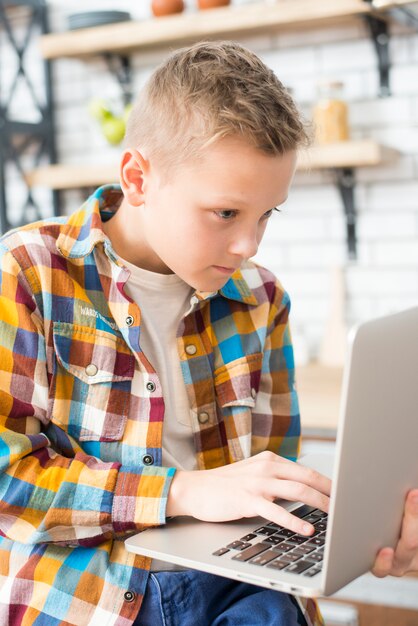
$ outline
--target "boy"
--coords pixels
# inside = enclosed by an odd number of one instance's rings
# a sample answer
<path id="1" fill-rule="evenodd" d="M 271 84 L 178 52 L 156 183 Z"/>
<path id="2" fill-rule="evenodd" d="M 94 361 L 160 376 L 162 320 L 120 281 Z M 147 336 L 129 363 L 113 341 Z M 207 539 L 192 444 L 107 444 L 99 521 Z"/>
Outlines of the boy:
<path id="1" fill-rule="evenodd" d="M 327 511 L 329 502 L 330 480 L 293 462 L 297 457 L 300 432 L 292 352 L 288 325 L 289 299 L 272 273 L 248 261 L 256 252 L 274 207 L 285 201 L 294 171 L 297 149 L 307 138 L 292 100 L 276 77 L 256 56 L 234 43 L 202 43 L 174 54 L 154 73 L 131 114 L 120 171 L 120 185 L 100 187 L 71 218 L 55 218 L 12 231 L 1 240 L 1 367 L 2 473 L 0 481 L 1 565 L 0 624 L 96 626 L 241 624 L 286 625 L 322 623 L 314 602 L 202 573 L 190 571 L 127 553 L 123 543 L 128 534 L 165 522 L 166 516 L 184 514 L 215 521 L 259 515 L 307 535 L 314 529 L 272 503 L 277 496 L 302 501 Z"/>

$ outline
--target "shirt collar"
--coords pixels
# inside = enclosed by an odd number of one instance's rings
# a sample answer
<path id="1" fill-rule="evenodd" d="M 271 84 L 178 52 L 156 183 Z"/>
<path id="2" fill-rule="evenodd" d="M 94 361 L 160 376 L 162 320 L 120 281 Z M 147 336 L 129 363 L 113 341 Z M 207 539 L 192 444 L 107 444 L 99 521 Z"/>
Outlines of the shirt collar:
<path id="1" fill-rule="evenodd" d="M 57 241 L 57 248 L 64 257 L 72 259 L 82 258 L 90 254 L 98 243 L 108 241 L 101 224 L 118 210 L 122 197 L 121 187 L 115 183 L 99 187 L 86 201 L 81 208 L 70 216 L 62 229 Z M 215 292 L 202 292 L 197 290 L 194 295 L 201 301 L 208 300 L 221 295 L 229 299 L 252 305 L 258 304 L 258 300 L 249 286 L 245 276 L 245 263 L 242 268 L 237 270 L 220 290 Z"/>

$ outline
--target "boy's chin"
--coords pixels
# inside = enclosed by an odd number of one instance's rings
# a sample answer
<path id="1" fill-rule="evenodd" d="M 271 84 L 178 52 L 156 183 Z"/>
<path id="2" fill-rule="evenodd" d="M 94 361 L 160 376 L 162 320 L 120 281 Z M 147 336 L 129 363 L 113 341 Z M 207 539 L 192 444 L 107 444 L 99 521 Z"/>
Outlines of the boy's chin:
<path id="1" fill-rule="evenodd" d="M 202 293 L 211 293 L 216 292 L 224 287 L 227 282 L 228 282 L 229 278 L 224 279 L 216 281 L 212 281 L 207 283 L 202 283 L 198 286 L 193 288 Z"/>

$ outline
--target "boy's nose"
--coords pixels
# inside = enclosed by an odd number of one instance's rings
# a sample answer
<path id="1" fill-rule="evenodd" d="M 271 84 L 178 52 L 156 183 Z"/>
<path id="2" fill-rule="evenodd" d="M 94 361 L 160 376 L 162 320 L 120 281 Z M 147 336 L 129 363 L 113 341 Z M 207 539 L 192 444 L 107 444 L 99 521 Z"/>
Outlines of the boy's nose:
<path id="1" fill-rule="evenodd" d="M 241 236 L 237 238 L 230 244 L 229 251 L 232 255 L 239 256 L 243 259 L 248 259 L 252 257 L 257 253 L 258 249 L 258 242 L 256 236 L 252 234 L 247 234 Z"/>

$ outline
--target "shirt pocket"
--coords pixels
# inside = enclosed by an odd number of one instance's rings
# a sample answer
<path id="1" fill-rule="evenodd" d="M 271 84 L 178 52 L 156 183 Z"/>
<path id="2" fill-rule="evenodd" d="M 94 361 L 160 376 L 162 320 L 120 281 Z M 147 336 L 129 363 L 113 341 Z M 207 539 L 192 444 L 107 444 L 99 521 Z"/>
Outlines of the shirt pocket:
<path id="1" fill-rule="evenodd" d="M 216 400 L 218 407 L 218 417 L 226 438 L 230 460 L 235 462 L 251 456 L 252 424 L 253 417 L 252 412 L 255 406 L 257 391 L 259 387 L 262 362 L 262 353 L 256 353 L 231 361 L 214 371 L 214 381 Z"/>
<path id="2" fill-rule="evenodd" d="M 214 380 L 215 392 L 218 405 L 223 408 L 236 407 L 248 407 L 253 408 L 255 405 L 255 401 L 260 379 L 262 360 L 263 356 L 262 353 L 255 353 L 232 361 L 215 370 L 214 375 Z"/>
<path id="3" fill-rule="evenodd" d="M 110 332 L 70 323 L 53 322 L 53 339 L 56 358 L 53 386 L 53 401 L 51 419 L 58 426 L 65 429 L 71 436 L 80 441 L 114 441 L 122 438 L 128 416 L 132 381 L 135 365 L 134 357 L 123 339 Z"/>

